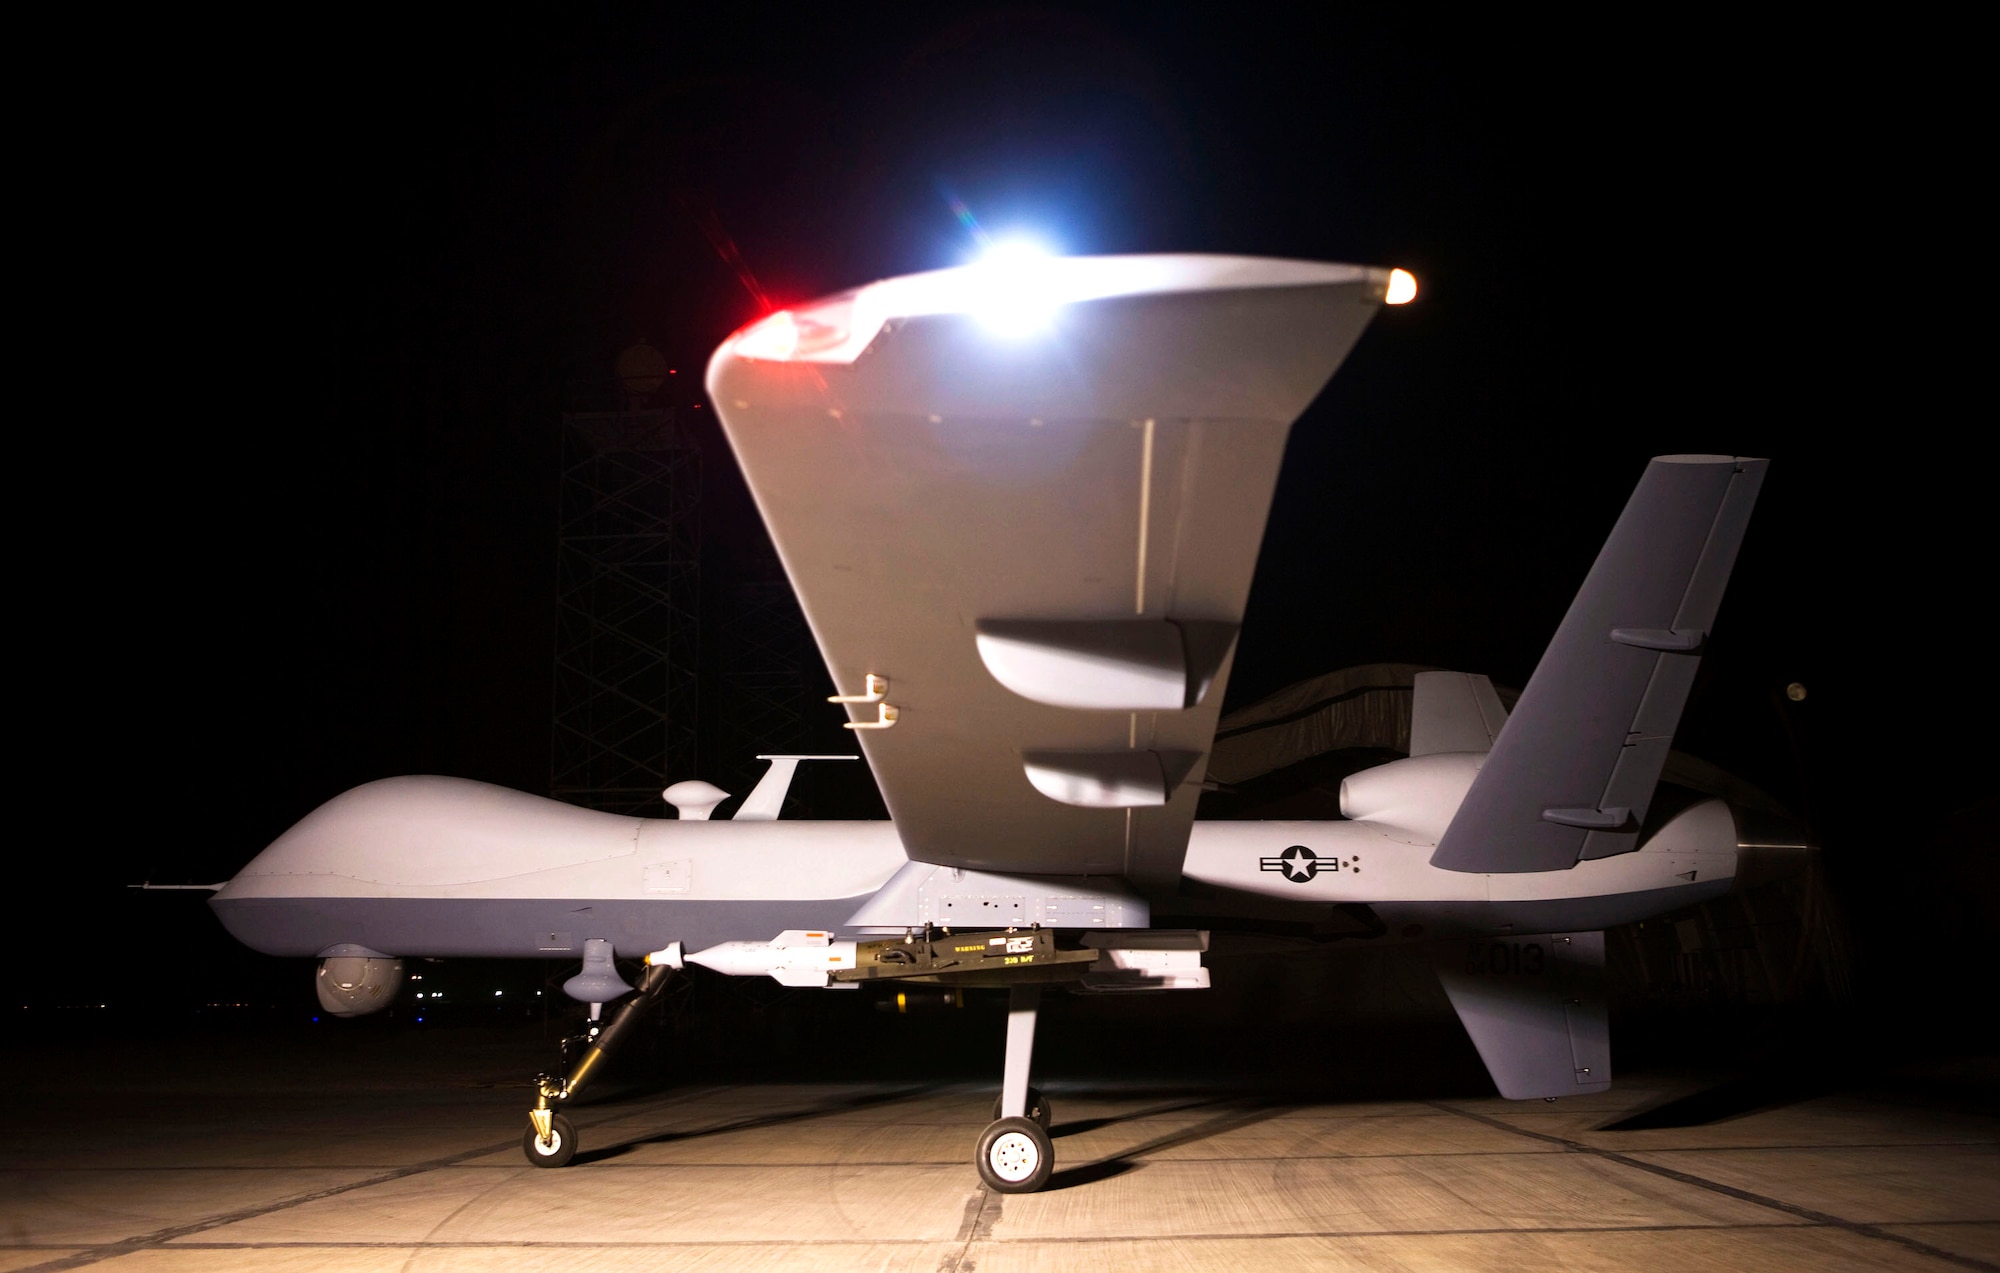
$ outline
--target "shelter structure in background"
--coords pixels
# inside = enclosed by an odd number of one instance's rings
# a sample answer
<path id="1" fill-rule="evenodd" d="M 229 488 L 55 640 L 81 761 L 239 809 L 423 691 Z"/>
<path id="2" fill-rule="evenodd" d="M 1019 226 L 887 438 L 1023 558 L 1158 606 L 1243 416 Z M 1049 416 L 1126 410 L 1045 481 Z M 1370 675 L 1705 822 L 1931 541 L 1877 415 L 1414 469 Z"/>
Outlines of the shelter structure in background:
<path id="1" fill-rule="evenodd" d="M 623 409 L 570 411 L 563 417 L 558 508 L 557 611 L 553 682 L 551 796 L 611 813 L 658 813 L 664 784 L 696 772 L 699 698 L 701 451 L 670 405 L 654 405 L 670 371 L 662 354 L 642 342 L 621 354 L 611 397 Z"/>
<path id="2" fill-rule="evenodd" d="M 1290 685 L 1221 718 L 1208 768 L 1208 777 L 1222 784 L 1237 784 L 1331 751 L 1360 748 L 1408 753 L 1410 748 L 1411 697 L 1416 673 L 1432 669 L 1417 664 L 1381 663 L 1336 670 Z M 1502 702 L 1511 705 L 1519 692 L 1502 690 Z"/>

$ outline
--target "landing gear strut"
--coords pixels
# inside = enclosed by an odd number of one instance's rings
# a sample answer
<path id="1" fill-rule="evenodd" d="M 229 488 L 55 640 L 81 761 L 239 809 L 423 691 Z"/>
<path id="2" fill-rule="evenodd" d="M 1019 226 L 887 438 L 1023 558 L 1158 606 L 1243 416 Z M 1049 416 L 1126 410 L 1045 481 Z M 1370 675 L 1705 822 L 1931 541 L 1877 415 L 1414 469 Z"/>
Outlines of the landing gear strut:
<path id="1" fill-rule="evenodd" d="M 1031 1086 L 1027 1090 L 1027 1106 L 1024 1116 L 1034 1121 L 1047 1130 L 1051 1127 L 1052 1121 L 1049 1104 L 1041 1092 L 1037 1089 Z M 996 1120 L 1002 1117 L 1003 1100 L 997 1095 L 993 1104 L 991 1117 Z"/>
<path id="2" fill-rule="evenodd" d="M 587 1080 L 660 1001 L 679 964 L 651 958 L 635 994 L 620 1007 L 608 1025 L 583 1037 L 583 1053 L 562 1077 L 544 1073 L 536 1077 L 537 1101 L 529 1113 L 530 1125 L 524 1134 L 523 1151 L 529 1162 L 539 1167 L 561 1167 L 570 1164 L 579 1146 L 574 1125 L 555 1108 L 572 1100 Z"/>
<path id="3" fill-rule="evenodd" d="M 1047 1101 L 1028 1084 L 1041 985 L 1033 983 L 1017 983 L 1009 989 L 1009 1009 L 1002 1091 L 996 1110 L 997 1118 L 983 1131 L 976 1148 L 975 1165 L 984 1183 L 995 1191 L 1009 1193 L 1035 1192 L 1047 1184 L 1053 1169 L 1052 1143 L 1048 1133 L 1049 1109 Z"/>

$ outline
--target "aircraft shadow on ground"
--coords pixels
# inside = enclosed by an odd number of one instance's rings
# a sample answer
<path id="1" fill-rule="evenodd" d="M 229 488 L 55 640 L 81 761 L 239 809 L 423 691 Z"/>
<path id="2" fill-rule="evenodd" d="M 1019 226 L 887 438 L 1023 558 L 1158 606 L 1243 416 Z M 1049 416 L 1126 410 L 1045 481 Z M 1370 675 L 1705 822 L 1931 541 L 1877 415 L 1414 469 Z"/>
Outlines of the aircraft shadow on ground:
<path id="1" fill-rule="evenodd" d="M 1216 1116 L 1189 1127 L 1180 1128 L 1095 1161 L 1055 1171 L 1048 1189 L 1070 1188 L 1117 1176 L 1138 1167 L 1145 1156 L 1199 1141 L 1263 1121 L 1291 1107 L 1291 1103 L 1252 1098 L 1252 1105 L 1234 1095 L 1191 1099 L 1173 1099 L 1118 1115 L 1058 1122 L 1049 1133 L 1056 1140 L 1147 1118 L 1225 1106 Z M 808 1107 L 738 1119 L 694 1129 L 653 1132 L 577 1153 L 575 1165 L 615 1160 L 647 1145 L 663 1144 L 800 1123 L 893 1103 L 936 1090 L 928 1085 L 906 1085 L 831 1098 Z M 638 1098 L 651 1085 L 642 1085 L 590 1103 L 594 1105 L 622 1104 Z"/>
<path id="2" fill-rule="evenodd" d="M 574 1159 L 577 1164 L 609 1160 L 629 1153 L 644 1145 L 663 1144 L 804 1122 L 906 1099 L 930 1090 L 922 1085 L 910 1085 L 830 1099 L 813 1106 L 776 1113 L 743 1118 L 686 1131 L 672 1130 L 641 1135 L 593 1150 L 580 1151 Z"/>
<path id="3" fill-rule="evenodd" d="M 1082 1134 L 1140 1119 L 1213 1106 L 1221 1103 L 1221 1098 L 1187 1100 L 1154 1106 L 1115 1116 L 1070 1120 L 1051 1126 L 1049 1135 L 1053 1139 Z"/>
<path id="4" fill-rule="evenodd" d="M 1146 1156 L 1201 1141 L 1270 1119 L 1292 1107 L 1289 1103 L 1259 1102 L 1248 1107 L 1226 1108 L 1208 1120 L 1161 1135 L 1093 1162 L 1053 1171 L 1045 1191 L 1073 1188 L 1108 1179 L 1138 1168 Z M 1084 1120 L 1052 1129 L 1052 1136 L 1070 1135 L 1145 1116 L 1224 1104 L 1222 1100 L 1189 1102 L 1136 1113 L 1118 1119 Z"/>
<path id="5" fill-rule="evenodd" d="M 1754 1073 L 1671 1099 L 1599 1126 L 1598 1131 L 1632 1131 L 1694 1127 L 1724 1122 L 1809 1101 L 1831 1094 L 1839 1085 L 1831 1074 L 1817 1072 Z"/>

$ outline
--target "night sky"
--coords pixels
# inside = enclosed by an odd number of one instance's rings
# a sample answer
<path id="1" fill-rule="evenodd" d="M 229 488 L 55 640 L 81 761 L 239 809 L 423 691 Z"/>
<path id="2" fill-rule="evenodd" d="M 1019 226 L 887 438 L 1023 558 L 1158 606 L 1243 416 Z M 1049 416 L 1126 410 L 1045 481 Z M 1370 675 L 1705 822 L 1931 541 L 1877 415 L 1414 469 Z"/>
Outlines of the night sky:
<path id="1" fill-rule="evenodd" d="M 69 940 L 83 980 L 111 966 L 89 916 L 113 915 L 141 945 L 177 944 L 118 884 L 223 879 L 314 804 L 375 776 L 430 771 L 547 790 L 558 420 L 639 336 L 669 353 L 690 409 L 717 341 L 770 306 L 968 258 L 956 199 L 990 232 L 1030 231 L 1073 253 L 1201 250 L 1405 266 L 1423 283 L 1418 304 L 1383 314 L 1294 434 L 1242 640 L 1231 705 L 1325 670 L 1376 660 L 1424 661 L 1522 684 L 1649 455 L 1697 450 L 1774 460 L 1681 742 L 1805 810 L 1842 871 L 1898 924 L 1952 883 L 1925 866 L 1927 845 L 1991 794 L 1993 686 L 1979 598 L 1993 588 L 1985 461 L 1962 434 L 1991 428 L 1942 386 L 1971 336 L 1925 300 L 1957 253 L 1928 156 L 1960 90 L 1910 70 L 1951 34 L 1621 18 L 1616 26 L 1454 11 L 1286 16 L 1253 5 L 1034 7 L 594 7 L 571 12 L 283 16 L 262 27 L 180 16 L 65 53 L 61 121 L 36 144 L 47 205 L 22 252 L 44 298 L 56 407 L 30 433 L 28 565 L 33 788 L 20 803 L 66 814 L 59 839 L 17 847 L 25 887 L 71 898 L 29 947 Z M 710 501 L 711 570 L 757 529 L 727 488 Z"/>

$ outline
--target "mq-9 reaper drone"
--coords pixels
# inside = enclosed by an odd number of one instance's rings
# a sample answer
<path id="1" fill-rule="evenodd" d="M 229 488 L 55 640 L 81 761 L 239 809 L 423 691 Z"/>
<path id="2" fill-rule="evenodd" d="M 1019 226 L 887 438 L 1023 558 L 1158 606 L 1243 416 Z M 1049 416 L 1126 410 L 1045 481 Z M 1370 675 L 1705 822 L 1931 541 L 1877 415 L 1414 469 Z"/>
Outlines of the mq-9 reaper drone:
<path id="1" fill-rule="evenodd" d="M 1040 991 L 1202 989 L 1208 930 L 1238 916 L 1367 914 L 1383 939 L 1431 943 L 1442 983 L 1503 1095 L 1526 1099 L 1603 1090 L 1610 1081 L 1601 930 L 1691 904 L 1732 887 L 1744 841 L 1728 806 L 1713 799 L 1649 821 L 1653 792 L 1766 467 L 1763 460 L 1673 455 L 1652 462 L 1510 716 L 1484 676 L 1425 672 L 1416 682 L 1410 756 L 1348 777 L 1339 822 L 1193 822 L 1287 434 L 1381 307 L 1415 294 L 1404 271 L 1226 256 L 1162 255 L 1017 261 L 899 277 L 766 317 L 725 340 L 708 366 L 708 391 L 833 677 L 892 819 L 881 823 L 776 820 L 798 757 L 780 757 L 731 820 L 708 818 L 724 794 L 702 782 L 669 788 L 679 819 L 615 816 L 451 777 L 395 777 L 343 793 L 301 820 L 216 893 L 212 906 L 231 933 L 261 952 L 319 957 L 321 1000 L 335 1013 L 369 1012 L 394 996 L 404 957 L 583 957 L 566 991 L 593 1008 L 589 1043 L 561 1074 L 542 1076 L 523 1145 L 530 1162 L 561 1167 L 578 1149 L 563 1109 L 684 963 L 830 990 L 884 979 L 1008 988 L 1002 1092 L 974 1159 L 992 1189 L 1034 1191 L 1053 1169 L 1048 1104 L 1029 1084 Z M 613 957 L 646 957 L 639 987 L 621 981 Z"/>

